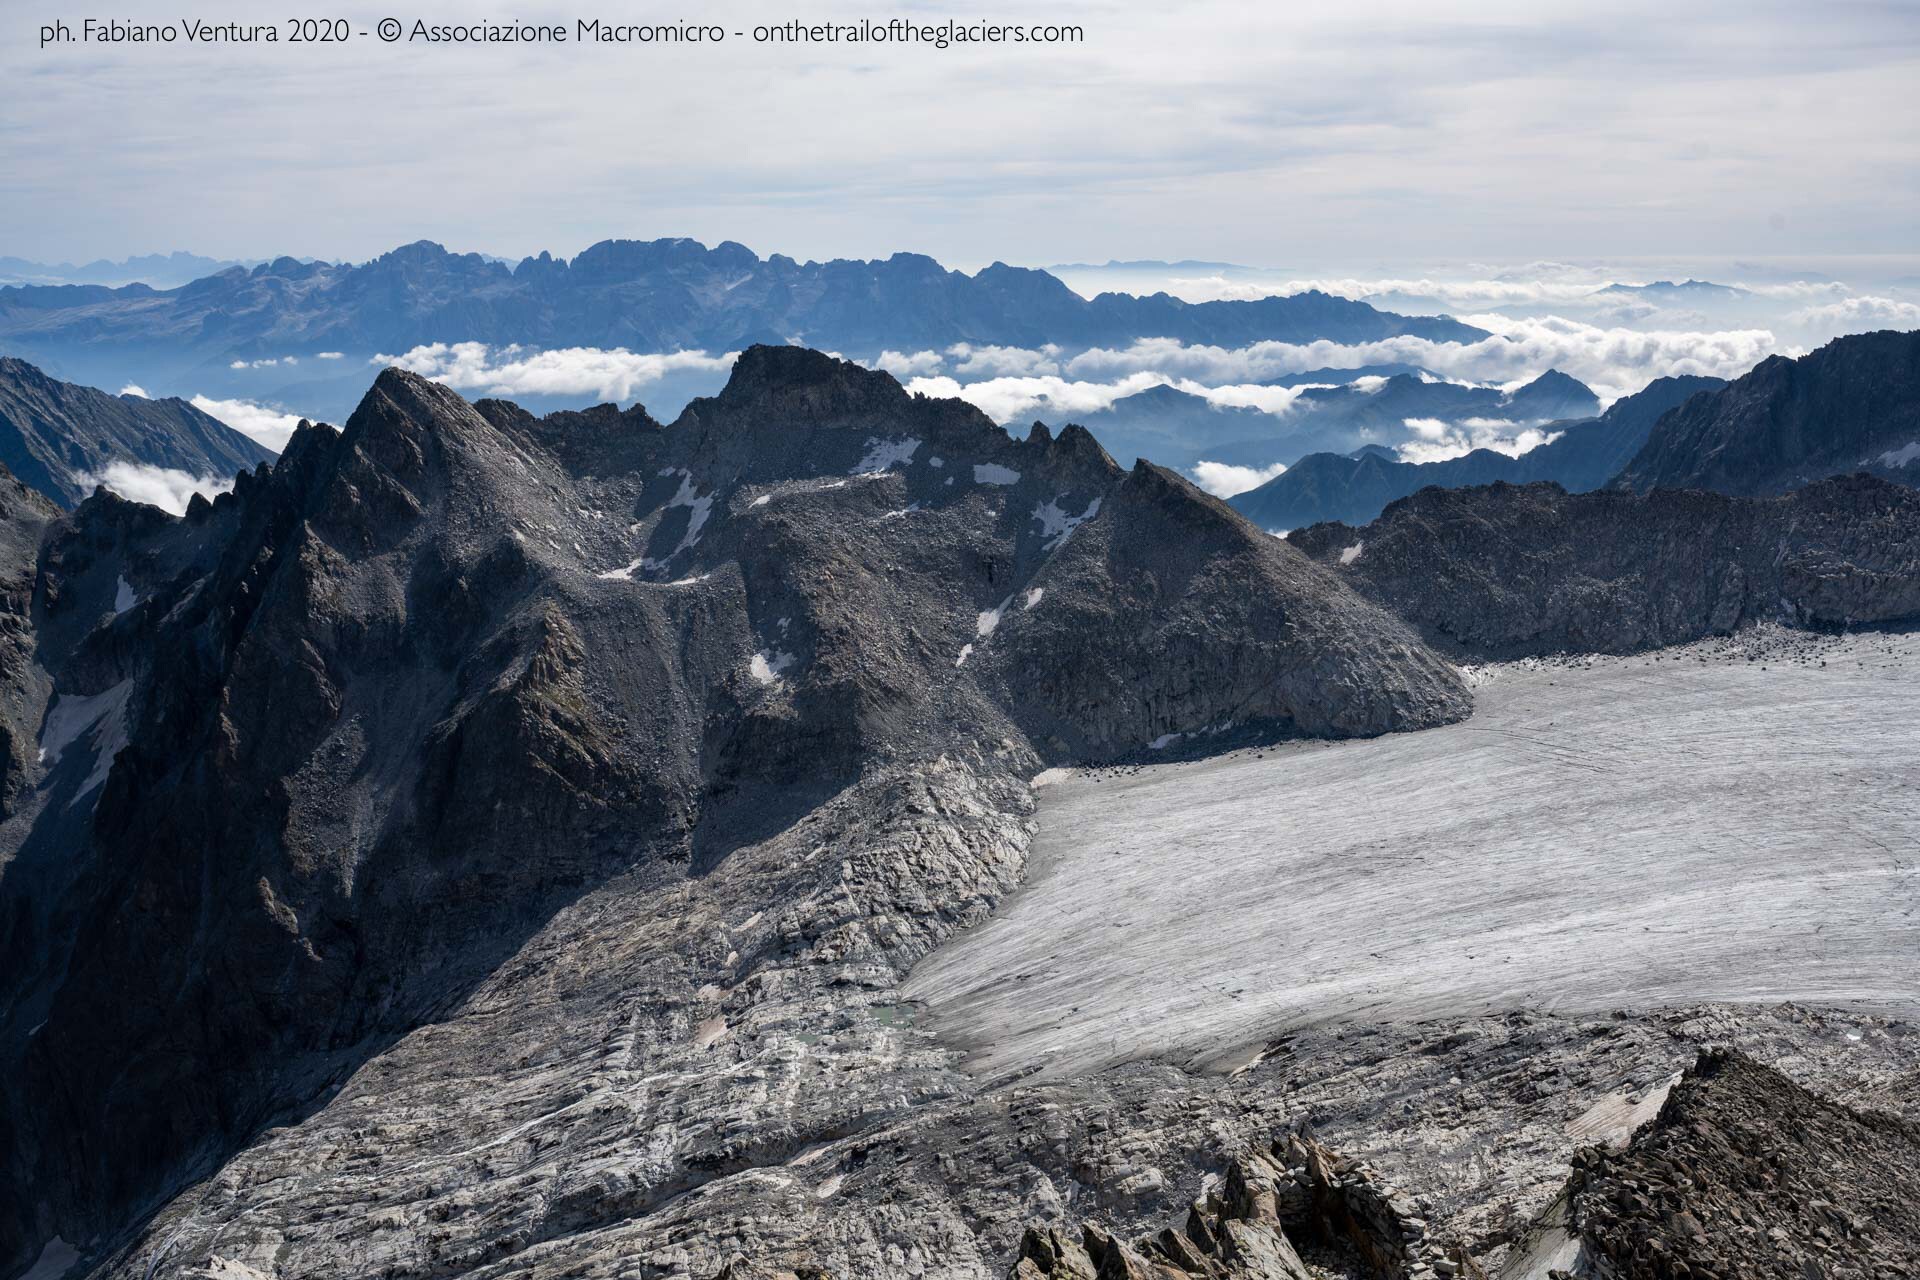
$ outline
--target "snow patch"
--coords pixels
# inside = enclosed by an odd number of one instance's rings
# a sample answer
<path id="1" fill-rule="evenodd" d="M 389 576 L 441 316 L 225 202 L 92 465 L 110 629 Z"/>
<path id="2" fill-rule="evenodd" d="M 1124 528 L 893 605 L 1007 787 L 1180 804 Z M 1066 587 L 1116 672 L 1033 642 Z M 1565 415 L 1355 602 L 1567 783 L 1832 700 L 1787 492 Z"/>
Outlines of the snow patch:
<path id="1" fill-rule="evenodd" d="M 1044 595 L 1044 588 L 1032 588 L 1026 594 L 1024 607 L 1029 610 L 1037 606 L 1041 601 Z"/>
<path id="2" fill-rule="evenodd" d="M 131 586 L 122 575 L 116 578 L 116 594 L 113 608 L 116 616 L 121 614 L 134 607 L 139 603 L 139 599 Z"/>
<path id="3" fill-rule="evenodd" d="M 1096 516 L 1100 508 L 1101 498 L 1095 497 L 1081 515 L 1073 516 L 1060 506 L 1060 499 L 1056 498 L 1043 505 L 1036 506 L 1032 516 L 1041 525 L 1040 534 L 1045 541 L 1044 550 L 1053 551 L 1063 544 L 1077 527 Z"/>
<path id="4" fill-rule="evenodd" d="M 1890 467 L 1903 467 L 1920 459 L 1920 440 L 1915 440 L 1897 450 L 1891 450 L 1880 455 L 1880 464 Z"/>
<path id="5" fill-rule="evenodd" d="M 20 1280 L 58 1280 L 79 1261 L 81 1254 L 72 1246 L 57 1235 L 46 1244 L 33 1266 L 26 1271 Z"/>
<path id="6" fill-rule="evenodd" d="M 771 500 L 772 495 L 770 494 L 763 494 L 753 499 L 749 506 L 753 507 L 759 507 L 768 504 Z"/>
<path id="7" fill-rule="evenodd" d="M 636 571 L 645 570 L 650 571 L 658 566 L 655 561 L 642 557 L 634 560 L 624 567 L 602 572 L 596 575 L 599 579 L 631 581 Z M 516 530 L 516 537 L 521 537 Z"/>
<path id="8" fill-rule="evenodd" d="M 973 469 L 975 483 L 998 485 L 1013 485 L 1020 481 L 1021 473 L 1005 466 L 990 464 L 976 464 Z"/>
<path id="9" fill-rule="evenodd" d="M 688 507 L 691 511 L 687 529 L 680 543 L 672 554 L 676 555 L 696 544 L 713 507 L 713 496 L 709 494 L 703 496 L 699 494 L 690 472 L 681 470 L 681 485 L 675 495 L 667 504 L 666 509 Z"/>
<path id="10" fill-rule="evenodd" d="M 908 514 L 921 510 L 919 502 L 915 502 L 904 508 L 892 510 L 884 513 L 876 519 L 883 521 L 901 518 Z"/>
<path id="11" fill-rule="evenodd" d="M 57 695 L 47 712 L 40 737 L 39 761 L 50 771 L 58 764 L 66 749 L 86 735 L 95 756 L 94 766 L 70 802 L 74 803 L 104 782 L 119 751 L 128 744 L 125 711 L 133 680 L 127 679 L 97 694 L 85 696 Z"/>
<path id="12" fill-rule="evenodd" d="M 964 665 L 967 660 L 970 656 L 973 650 L 973 645 L 970 642 L 961 648 L 955 663 L 956 668 Z"/>
<path id="13" fill-rule="evenodd" d="M 1342 550 L 1339 556 L 1339 563 L 1343 565 L 1349 565 L 1359 558 L 1364 548 L 1364 541 L 1357 541 L 1356 543 Z"/>
<path id="14" fill-rule="evenodd" d="M 866 452 L 848 474 L 865 474 L 886 471 L 895 465 L 906 466 L 922 443 L 918 438 L 903 438 L 896 440 L 889 440 L 877 437 L 869 437 L 866 442 Z"/>
<path id="15" fill-rule="evenodd" d="M 1147 745 L 1150 750 L 1159 751 L 1175 743 L 1186 735 L 1175 732 L 1161 735 Z"/>
<path id="16" fill-rule="evenodd" d="M 770 650 L 756 652 L 749 661 L 749 672 L 753 679 L 760 684 L 770 686 L 778 683 L 782 673 L 793 665 L 795 657 L 791 652 Z"/>
<path id="17" fill-rule="evenodd" d="M 978 614 L 976 624 L 978 637 L 983 639 L 990 636 L 995 631 L 1012 600 L 1011 596 L 993 608 Z"/>

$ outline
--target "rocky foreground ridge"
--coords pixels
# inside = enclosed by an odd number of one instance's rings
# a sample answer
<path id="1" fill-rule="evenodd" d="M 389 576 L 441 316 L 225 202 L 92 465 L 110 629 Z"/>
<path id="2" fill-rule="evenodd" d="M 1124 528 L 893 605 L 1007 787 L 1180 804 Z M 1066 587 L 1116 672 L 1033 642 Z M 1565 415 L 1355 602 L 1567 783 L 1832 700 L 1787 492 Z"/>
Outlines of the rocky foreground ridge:
<path id="1" fill-rule="evenodd" d="M 1715 1046 L 1664 1090 L 1657 1112 L 1629 1137 L 1576 1150 L 1567 1182 L 1497 1273 L 1497 1280 L 1750 1280 L 1817 1275 L 1842 1280 L 1896 1280 L 1920 1269 L 1920 1218 L 1914 1197 L 1920 1129 L 1895 1115 L 1860 1111 L 1822 1098 L 1737 1050 Z M 1337 1155 L 1308 1133 L 1295 1131 L 1235 1155 L 1176 1225 L 1127 1241 L 1090 1220 L 1075 1234 L 1050 1225 L 1029 1227 L 1007 1280 L 1318 1280 L 1331 1272 L 1402 1280 L 1490 1276 L 1465 1247 L 1441 1248 L 1430 1237 L 1420 1206 L 1364 1163 Z"/>
<path id="2" fill-rule="evenodd" d="M 968 405 L 908 397 L 891 378 L 802 349 L 747 351 L 723 395 L 693 403 L 673 426 L 609 409 L 542 419 L 390 370 L 344 427 L 303 426 L 279 460 L 178 520 L 100 493 L 63 520 L 15 494 L 19 647 L 4 705 L 12 752 L 0 882 L 0 1256 L 18 1268 L 58 1240 L 115 1270 L 182 1265 L 257 1228 L 245 1256 L 305 1274 L 446 1274 L 664 1209 L 717 1180 L 877 1126 L 964 1086 L 943 1055 L 864 1012 L 935 940 L 984 912 L 1019 877 L 1030 801 L 1024 779 L 1046 764 L 1124 755 L 1167 733 L 1230 722 L 1252 735 L 1376 734 L 1458 718 L 1469 705 L 1459 678 L 1402 624 L 1167 471 L 1118 468 L 1083 431 L 1012 440 Z M 298 1243 L 348 1202 L 354 1228 L 324 1248 Z M 409 1211 L 379 1211 L 342 1187 L 363 1173 Z M 159 1208 L 143 1244 L 123 1233 Z"/>

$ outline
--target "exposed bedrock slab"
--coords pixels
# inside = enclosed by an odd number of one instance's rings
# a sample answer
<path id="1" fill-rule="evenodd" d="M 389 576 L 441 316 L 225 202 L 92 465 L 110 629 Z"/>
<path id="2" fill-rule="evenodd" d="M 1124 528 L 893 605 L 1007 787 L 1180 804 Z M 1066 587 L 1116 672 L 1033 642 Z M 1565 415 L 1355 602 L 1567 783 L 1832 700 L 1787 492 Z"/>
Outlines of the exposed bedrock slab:
<path id="1" fill-rule="evenodd" d="M 915 969 L 906 989 L 977 1073 L 1066 1075 L 1149 1055 L 1217 1065 L 1284 1029 L 1317 1023 L 1453 1017 L 1513 1008 L 1582 1012 L 1702 1001 L 1802 1001 L 1920 1012 L 1911 976 L 1920 957 L 1920 694 L 1912 636 L 1791 641 L 1755 651 L 1727 641 L 1640 658 L 1486 669 L 1472 719 L 1454 726 L 1366 742 L 1241 753 L 1208 761 L 1078 775 L 1044 789 L 1030 879 L 989 923 L 952 941 Z"/>

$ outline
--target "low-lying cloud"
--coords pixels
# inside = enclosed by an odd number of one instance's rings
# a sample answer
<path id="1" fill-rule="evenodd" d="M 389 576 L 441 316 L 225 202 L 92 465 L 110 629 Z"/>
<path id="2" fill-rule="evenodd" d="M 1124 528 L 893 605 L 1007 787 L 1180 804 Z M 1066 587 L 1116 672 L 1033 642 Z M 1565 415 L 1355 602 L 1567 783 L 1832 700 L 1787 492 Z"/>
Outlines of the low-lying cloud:
<path id="1" fill-rule="evenodd" d="M 88 490 L 100 484 L 127 500 L 156 506 L 175 515 L 183 515 L 192 496 L 197 493 L 210 499 L 231 490 L 234 480 L 202 475 L 196 476 L 185 471 L 132 462 L 114 461 L 99 472 L 82 475 L 78 480 Z"/>
<path id="2" fill-rule="evenodd" d="M 1536 426 L 1522 426 L 1508 421 L 1482 418 L 1470 418 L 1451 423 L 1433 418 L 1407 418 L 1403 423 L 1414 438 L 1399 445 L 1397 451 L 1401 462 L 1424 463 L 1449 460 L 1479 449 L 1486 449 L 1513 457 L 1518 457 L 1557 438 L 1561 432 L 1547 432 Z"/>
<path id="3" fill-rule="evenodd" d="M 1286 471 L 1286 465 L 1277 463 L 1263 468 L 1258 468 L 1201 460 L 1191 470 L 1192 479 L 1205 491 L 1217 497 L 1228 498 L 1253 489 L 1275 478 Z"/>
<path id="4" fill-rule="evenodd" d="M 1881 296 L 1871 295 L 1851 298 L 1823 305 L 1812 306 L 1795 312 L 1791 318 L 1796 322 L 1814 328 L 1853 332 L 1881 327 L 1908 328 L 1920 327 L 1920 305 Z"/>
<path id="5" fill-rule="evenodd" d="M 719 373 L 730 369 L 738 352 L 711 355 L 704 351 L 646 354 L 616 349 L 580 347 L 533 351 L 517 345 L 495 347 L 479 342 L 419 345 L 400 355 L 376 355 L 371 363 L 397 366 L 459 390 L 499 396 L 519 395 L 594 396 L 611 402 L 636 399 L 639 389 L 677 371 Z"/>
<path id="6" fill-rule="evenodd" d="M 1695 373 L 1733 379 L 1770 354 L 1793 354 L 1769 330 L 1651 331 L 1600 327 L 1561 318 L 1523 319 L 1484 314 L 1465 318 L 1494 335 L 1473 343 L 1442 342 L 1408 335 L 1353 345 L 1324 340 L 1307 343 L 1263 342 L 1237 348 L 1187 344 L 1169 338 L 1143 339 L 1124 348 L 1095 348 L 1066 362 L 1065 373 L 1072 378 L 1115 378 L 1150 370 L 1166 381 L 1181 377 L 1212 385 L 1253 384 L 1320 368 L 1339 369 L 1386 363 L 1415 364 L 1447 379 L 1500 385 L 1530 379 L 1554 368 L 1588 383 L 1605 402 L 1639 390 L 1656 377 Z"/>
<path id="7" fill-rule="evenodd" d="M 1057 374 L 989 378 L 968 382 L 946 375 L 915 377 L 905 384 L 907 391 L 932 397 L 966 399 L 1002 425 L 1037 414 L 1059 423 L 1109 409 L 1116 401 L 1165 384 L 1224 408 L 1255 408 L 1274 415 L 1287 414 L 1303 391 L 1320 384 L 1279 387 L 1251 384 L 1210 385 L 1198 379 L 1172 376 L 1157 370 L 1141 370 L 1106 381 L 1067 378 Z"/>
<path id="8" fill-rule="evenodd" d="M 220 400 L 197 394 L 190 401 L 196 408 L 274 452 L 282 452 L 301 419 L 299 415 L 287 413 L 248 401 L 236 399 Z"/>

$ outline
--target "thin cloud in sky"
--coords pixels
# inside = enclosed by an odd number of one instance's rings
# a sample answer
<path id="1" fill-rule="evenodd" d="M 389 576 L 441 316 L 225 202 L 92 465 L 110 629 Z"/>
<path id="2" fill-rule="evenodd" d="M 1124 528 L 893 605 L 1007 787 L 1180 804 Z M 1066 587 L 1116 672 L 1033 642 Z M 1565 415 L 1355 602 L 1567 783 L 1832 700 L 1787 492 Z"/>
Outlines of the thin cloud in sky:
<path id="1" fill-rule="evenodd" d="M 766 46 L 733 37 L 701 50 L 544 47 L 442 50 L 360 44 L 305 58 L 271 46 L 37 48 L 30 38 L 0 44 L 0 81 L 20 85 L 0 145 L 0 244 L 49 261 L 194 245 L 228 256 L 370 257 L 421 229 L 448 243 L 504 254 L 575 250 L 604 237 L 688 234 L 816 258 L 921 249 L 954 263 L 1081 261 L 1156 255 L 1288 264 L 1313 271 L 1383 243 L 1408 256 L 1716 251 L 1739 254 L 1908 252 L 1920 209 L 1920 140 L 1912 86 L 1920 76 L 1920 7 L 1913 4 L 1487 0 L 1452 6 L 1369 0 L 1258 6 L 1215 0 L 1178 6 L 1062 0 L 1046 18 L 1085 26 L 1081 45 L 944 50 Z M 769 20 L 750 0 L 718 0 L 704 11 L 733 32 Z M 177 20 L 169 0 L 120 0 L 113 16 L 127 22 Z M 516 19 L 571 22 L 579 13 L 560 0 L 526 0 Z M 258 18 L 243 0 L 205 0 L 195 12 L 211 21 Z M 952 0 L 941 16 L 1007 19 L 995 0 Z M 808 14 L 822 20 L 872 16 L 858 0 L 822 0 Z M 635 129 L 659 101 L 671 101 L 690 127 Z M 417 17 L 474 17 L 469 0 L 420 0 Z M 340 16 L 369 25 L 384 13 L 362 0 L 346 0 Z M 345 140 L 378 134 L 398 141 L 370 152 Z M 139 128 L 127 127 L 128 98 L 141 102 Z"/>
<path id="2" fill-rule="evenodd" d="M 198 409 L 276 453 L 282 452 L 301 419 L 300 415 L 287 413 L 242 399 L 218 399 L 196 394 L 190 401 Z"/>

